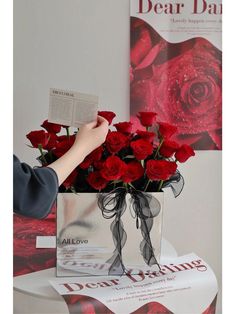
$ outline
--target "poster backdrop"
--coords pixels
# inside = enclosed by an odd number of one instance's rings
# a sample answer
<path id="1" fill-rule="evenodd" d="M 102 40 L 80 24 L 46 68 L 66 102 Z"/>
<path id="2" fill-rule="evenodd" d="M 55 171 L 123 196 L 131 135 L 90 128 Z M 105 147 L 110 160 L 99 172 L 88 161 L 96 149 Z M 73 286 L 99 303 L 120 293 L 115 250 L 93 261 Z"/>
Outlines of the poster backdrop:
<path id="1" fill-rule="evenodd" d="M 131 23 L 130 27 L 131 35 L 130 72 L 131 81 L 130 85 L 131 119 L 135 127 L 141 128 L 135 116 L 139 111 L 155 111 L 158 115 L 158 120 L 177 125 L 179 134 L 177 141 L 191 145 L 196 150 L 222 150 L 222 58 L 221 45 L 222 5 L 221 0 L 130 0 L 131 6 Z"/>

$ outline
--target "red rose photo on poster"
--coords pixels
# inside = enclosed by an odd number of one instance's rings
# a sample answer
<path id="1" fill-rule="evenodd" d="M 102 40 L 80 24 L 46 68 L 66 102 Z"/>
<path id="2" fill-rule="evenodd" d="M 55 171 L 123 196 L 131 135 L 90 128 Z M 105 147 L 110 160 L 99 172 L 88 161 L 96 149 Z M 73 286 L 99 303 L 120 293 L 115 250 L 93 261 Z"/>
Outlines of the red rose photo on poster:
<path id="1" fill-rule="evenodd" d="M 222 63 L 221 40 L 221 26 L 222 6 L 221 1 L 184 0 L 177 4 L 173 1 L 139 0 L 131 0 L 131 20 L 130 30 L 131 34 L 130 69 L 130 88 L 131 120 L 135 128 L 140 129 L 139 120 L 135 118 L 137 112 L 144 111 L 156 112 L 158 121 L 162 121 L 176 126 L 179 134 L 174 139 L 181 144 L 186 144 L 197 150 L 222 150 Z"/>

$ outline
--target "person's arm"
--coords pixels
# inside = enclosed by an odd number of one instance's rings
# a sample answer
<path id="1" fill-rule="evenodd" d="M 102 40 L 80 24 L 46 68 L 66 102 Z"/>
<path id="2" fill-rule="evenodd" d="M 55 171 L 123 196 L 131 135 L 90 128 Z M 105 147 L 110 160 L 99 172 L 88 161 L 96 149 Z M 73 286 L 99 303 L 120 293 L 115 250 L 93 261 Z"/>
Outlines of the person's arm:
<path id="1" fill-rule="evenodd" d="M 108 122 L 103 118 L 98 116 L 97 121 L 82 126 L 77 134 L 75 142 L 68 152 L 47 167 L 34 168 L 34 169 L 25 163 L 21 163 L 18 158 L 14 155 L 14 178 L 13 183 L 14 211 L 20 214 L 36 218 L 43 218 L 48 215 L 57 195 L 58 188 L 75 168 L 82 162 L 87 155 L 102 144 L 105 140 L 108 130 Z"/>
<path id="2" fill-rule="evenodd" d="M 60 158 L 47 167 L 52 169 L 57 173 L 58 180 L 60 186 L 69 175 L 84 159 L 87 155 L 97 148 L 104 142 L 108 132 L 108 124 L 107 120 L 102 117 L 98 116 L 97 121 L 92 122 L 81 127 L 76 137 L 75 142 L 69 151 L 67 152 Z"/>
<path id="3" fill-rule="evenodd" d="M 39 219 L 43 218 L 48 215 L 55 200 L 57 195 L 58 189 L 58 183 L 57 174 L 51 169 L 45 167 L 41 168 L 33 168 L 25 163 L 21 163 L 19 159 L 14 155 L 13 162 L 13 210 L 18 214 L 35 218 Z"/>

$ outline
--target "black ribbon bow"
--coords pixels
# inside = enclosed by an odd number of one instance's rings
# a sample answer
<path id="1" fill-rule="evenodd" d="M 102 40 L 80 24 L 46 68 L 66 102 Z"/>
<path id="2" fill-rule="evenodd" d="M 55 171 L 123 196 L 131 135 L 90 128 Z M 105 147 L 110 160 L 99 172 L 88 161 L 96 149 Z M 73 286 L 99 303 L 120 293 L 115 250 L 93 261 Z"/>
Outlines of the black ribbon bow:
<path id="1" fill-rule="evenodd" d="M 140 228 L 143 238 L 140 244 L 140 250 L 146 264 L 150 266 L 156 264 L 160 271 L 160 266 L 154 254 L 154 249 L 152 245 L 150 234 L 153 224 L 153 218 L 159 215 L 161 208 L 161 204 L 153 195 L 130 188 L 119 187 L 108 193 L 102 193 L 98 194 L 98 205 L 102 212 L 103 217 L 107 219 L 114 219 L 111 224 L 110 229 L 112 233 L 115 246 L 115 250 L 113 252 L 113 256 L 106 262 L 112 265 L 109 267 L 109 275 L 119 275 L 125 273 L 126 270 L 122 260 L 122 249 L 126 243 L 127 237 L 121 218 L 125 211 L 127 206 L 126 201 L 126 196 L 129 192 L 131 198 L 130 209 L 133 210 L 137 229 Z"/>

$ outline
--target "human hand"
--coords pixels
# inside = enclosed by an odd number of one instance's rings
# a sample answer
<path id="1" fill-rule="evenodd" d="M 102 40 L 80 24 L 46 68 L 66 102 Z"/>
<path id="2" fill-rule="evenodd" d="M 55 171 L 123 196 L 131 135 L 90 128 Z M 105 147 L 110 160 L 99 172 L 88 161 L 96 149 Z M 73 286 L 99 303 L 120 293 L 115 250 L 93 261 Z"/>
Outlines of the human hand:
<path id="1" fill-rule="evenodd" d="M 92 122 L 84 125 L 80 128 L 77 134 L 75 142 L 73 146 L 73 148 L 78 149 L 83 152 L 84 158 L 94 150 L 104 143 L 105 140 L 108 132 L 108 128 L 109 126 L 108 121 L 104 118 L 100 116 L 97 116 L 97 121 Z"/>

